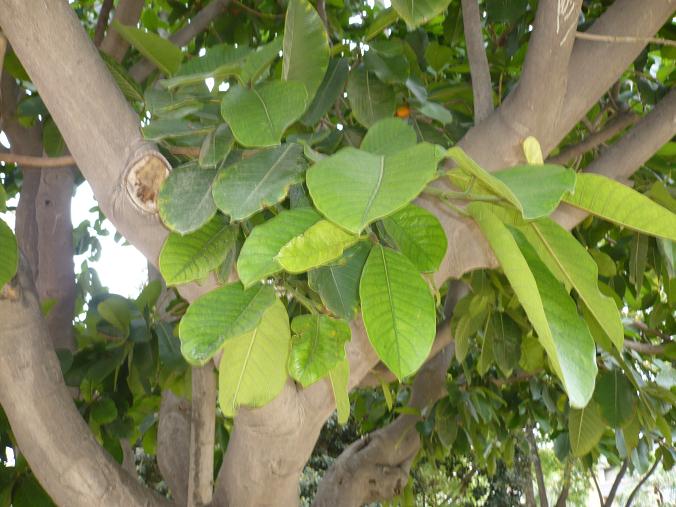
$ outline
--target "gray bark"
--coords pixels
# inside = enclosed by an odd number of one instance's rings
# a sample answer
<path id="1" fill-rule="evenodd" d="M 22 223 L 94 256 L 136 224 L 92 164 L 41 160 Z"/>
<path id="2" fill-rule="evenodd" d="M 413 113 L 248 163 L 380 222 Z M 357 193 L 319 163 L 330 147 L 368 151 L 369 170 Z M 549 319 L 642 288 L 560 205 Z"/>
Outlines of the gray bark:
<path id="1" fill-rule="evenodd" d="M 478 0 L 462 0 L 462 12 L 465 38 L 472 82 L 474 109 L 474 123 L 478 124 L 493 111 L 493 95 L 490 71 L 482 35 L 481 17 Z"/>

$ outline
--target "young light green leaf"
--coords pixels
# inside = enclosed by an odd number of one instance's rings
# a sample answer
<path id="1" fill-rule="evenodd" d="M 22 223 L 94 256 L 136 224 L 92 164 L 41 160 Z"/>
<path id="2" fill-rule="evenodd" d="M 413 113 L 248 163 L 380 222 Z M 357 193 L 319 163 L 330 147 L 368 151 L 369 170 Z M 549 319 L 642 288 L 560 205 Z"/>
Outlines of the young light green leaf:
<path id="1" fill-rule="evenodd" d="M 247 88 L 240 86 L 235 86 L 228 91 L 222 99 L 221 108 L 221 114 L 232 130 L 235 138 L 241 145 L 248 147 L 268 147 L 280 144 L 284 131 L 302 115 L 306 108 L 307 102 L 307 93 L 302 83 L 289 81 L 273 81 L 251 88 Z"/>
<path id="2" fill-rule="evenodd" d="M 165 225 L 170 229 L 180 234 L 186 234 L 197 230 L 210 220 L 216 214 L 216 206 L 212 196 L 211 185 L 217 173 L 215 169 L 203 169 L 193 163 L 173 169 L 168 177 L 163 183 L 158 196 L 159 215 Z"/>
<path id="3" fill-rule="evenodd" d="M 425 23 L 434 17 L 442 13 L 448 6 L 451 0 L 419 0 L 415 1 L 399 0 L 392 0 L 392 6 L 403 20 L 405 21 L 409 29 L 413 29 Z"/>
<path id="4" fill-rule="evenodd" d="M 557 268 L 553 273 L 567 286 L 574 288 L 596 321 L 611 340 L 618 350 L 622 350 L 624 338 L 624 333 L 619 311 L 613 299 L 601 293 L 598 286 L 598 268 L 595 261 L 581 244 L 568 232 L 552 220 L 545 218 L 530 223 L 520 229 L 535 248 L 543 261 L 548 257 Z"/>
<path id="5" fill-rule="evenodd" d="M 209 272 L 217 268 L 223 262 L 234 245 L 237 237 L 238 227 L 229 224 L 221 217 L 216 217 L 203 227 L 192 233 L 184 236 L 174 233 L 170 234 L 164 244 L 160 253 L 159 262 L 160 271 L 168 285 L 176 285 L 202 279 L 207 276 Z"/>
<path id="6" fill-rule="evenodd" d="M 181 340 L 181 350 L 188 363 L 202 365 L 212 358 L 227 340 L 252 331 L 260 321 L 264 311 L 276 301 L 274 287 L 267 285 L 261 285 L 245 290 L 240 282 L 223 286 L 196 299 L 188 308 L 179 325 L 179 336 Z"/>
<path id="7" fill-rule="evenodd" d="M 344 88 L 346 83 L 349 71 L 349 64 L 347 58 L 331 59 L 323 80 L 306 112 L 300 121 L 307 126 L 313 126 L 333 107 Z"/>
<path id="8" fill-rule="evenodd" d="M 352 320 L 356 314 L 359 303 L 359 283 L 364 265 L 370 250 L 370 244 L 366 242 L 359 242 L 353 247 L 346 251 L 344 255 L 335 263 L 308 272 L 308 280 L 310 287 L 319 294 L 325 306 L 336 315 L 347 320 Z"/>
<path id="9" fill-rule="evenodd" d="M 347 87 L 348 100 L 352 109 L 352 113 L 359 123 L 368 128 L 380 119 L 392 117 L 395 111 L 395 95 L 393 89 L 389 86 L 383 83 L 373 74 L 369 72 L 362 66 L 352 69 L 349 77 Z"/>
<path id="10" fill-rule="evenodd" d="M 16 273 L 19 259 L 16 239 L 12 231 L 4 221 L 0 220 L 0 289 L 12 279 Z"/>
<path id="11" fill-rule="evenodd" d="M 601 413 L 604 418 L 612 427 L 617 428 L 625 425 L 630 419 L 634 412 L 637 396 L 631 383 L 617 367 L 600 375 L 596 387 L 594 395 L 594 400 L 598 403 Z"/>
<path id="12" fill-rule="evenodd" d="M 299 315 L 293 319 L 291 324 L 292 338 L 288 366 L 289 374 L 304 387 L 311 385 L 325 376 L 345 358 L 345 344 L 351 339 L 351 331 L 346 321 L 333 319 L 324 315 Z"/>
<path id="13" fill-rule="evenodd" d="M 583 173 L 578 175 L 574 193 L 565 197 L 565 202 L 614 223 L 649 235 L 661 237 L 676 241 L 676 215 L 640 193 L 621 183 L 597 174 Z"/>
<path id="14" fill-rule="evenodd" d="M 361 150 L 378 155 L 392 155 L 404 149 L 414 147 L 417 143 L 417 137 L 414 129 L 404 121 L 398 118 L 385 118 L 377 122 L 370 127 L 363 139 L 360 148 Z"/>
<path id="15" fill-rule="evenodd" d="M 528 136 L 523 142 L 523 148 L 524 154 L 528 163 L 532 165 L 540 165 L 544 164 L 544 160 L 541 149 L 540 145 L 536 138 L 532 136 Z"/>
<path id="16" fill-rule="evenodd" d="M 518 166 L 491 174 L 479 166 L 458 147 L 453 147 L 447 151 L 447 156 L 453 159 L 460 168 L 475 177 L 493 192 L 506 200 L 520 211 L 523 217 L 528 220 L 546 216 L 555 210 L 565 194 L 573 190 L 576 178 L 575 172 L 562 166 L 548 165 L 530 165 Z"/>
<path id="17" fill-rule="evenodd" d="M 489 242 L 529 319 L 536 331 L 542 345 L 546 351 L 556 373 L 561 380 L 573 407 L 584 407 L 592 396 L 597 369 L 594 342 L 584 322 L 577 313 L 575 305 L 565 289 L 540 260 L 533 249 L 518 231 L 511 232 L 492 212 L 489 206 L 481 203 L 472 203 L 467 209 L 478 224 Z"/>
<path id="18" fill-rule="evenodd" d="M 339 258 L 345 249 L 353 245 L 359 240 L 359 236 L 348 233 L 341 228 L 326 220 L 321 220 L 307 229 L 304 233 L 294 238 L 281 248 L 275 259 L 288 273 L 301 273 L 313 268 L 324 265 Z"/>
<path id="19" fill-rule="evenodd" d="M 297 144 L 291 143 L 268 150 L 261 151 L 249 158 L 243 159 L 229 166 L 220 169 L 212 186 L 213 199 L 217 207 L 233 220 L 240 221 L 245 219 L 266 207 L 272 206 L 285 198 L 291 185 L 299 182 L 306 165 L 303 155 L 303 147 Z"/>
<path id="20" fill-rule="evenodd" d="M 164 74 L 172 74 L 177 71 L 183 58 L 181 50 L 171 42 L 153 33 L 142 30 L 133 26 L 125 26 L 114 20 L 112 26 L 120 35 L 124 39 L 141 53 L 145 57 L 157 66 Z"/>
<path id="21" fill-rule="evenodd" d="M 426 210 L 413 205 L 409 205 L 396 213 L 385 218 L 383 224 L 387 233 L 394 241 L 399 250 L 411 260 L 421 272 L 434 272 L 438 270 L 447 250 L 447 240 L 444 230 L 436 216 Z"/>
<path id="22" fill-rule="evenodd" d="M 216 129 L 206 136 L 202 144 L 199 155 L 199 164 L 201 167 L 214 168 L 224 161 L 232 149 L 234 142 L 234 138 L 230 129 L 226 124 L 221 124 Z"/>
<path id="23" fill-rule="evenodd" d="M 380 358 L 396 376 L 400 380 L 416 371 L 425 361 L 431 349 L 436 330 L 436 320 L 434 299 L 426 283 L 422 278 L 415 267 L 404 255 L 376 244 L 372 249 L 363 271 L 360 283 L 360 297 L 362 305 L 362 316 L 369 340 Z"/>
<path id="24" fill-rule="evenodd" d="M 111 324 L 122 333 L 125 338 L 129 336 L 130 328 L 132 317 L 129 301 L 121 296 L 112 295 L 101 301 L 97 306 L 97 311 L 104 320 Z"/>
<path id="25" fill-rule="evenodd" d="M 329 372 L 329 376 L 337 408 L 337 415 L 338 423 L 342 425 L 346 424 L 349 418 L 350 411 L 349 390 L 349 363 L 347 359 L 344 359 L 335 367 Z"/>
<path id="26" fill-rule="evenodd" d="M 422 143 L 388 156 L 380 156 L 352 148 L 344 148 L 332 156 L 320 161 L 308 170 L 306 180 L 310 194 L 317 209 L 333 222 L 356 234 L 360 233 L 371 222 L 397 211 L 414 199 L 432 178 L 436 170 L 438 160 L 434 145 Z"/>
<path id="27" fill-rule="evenodd" d="M 281 249 L 291 240 L 304 232 L 310 227 L 321 219 L 320 215 L 311 208 L 297 208 L 292 210 L 284 211 L 275 217 L 254 228 L 243 244 L 237 263 L 237 269 L 241 282 L 247 287 L 264 278 L 282 270 L 281 265 L 277 262 L 276 257 Z"/>
<path id="28" fill-rule="evenodd" d="M 569 415 L 568 427 L 571 450 L 574 456 L 579 457 L 584 456 L 594 448 L 599 441 L 605 429 L 605 424 L 602 418 L 598 405 L 592 400 L 588 405 L 580 409 L 571 409 Z"/>
<path id="29" fill-rule="evenodd" d="M 284 80 L 298 81 L 304 84 L 308 93 L 308 101 L 313 99 L 327 70 L 330 52 L 327 34 L 321 19 L 310 3 L 306 0 L 290 0 L 287 6 L 283 44 L 283 62 L 282 75 Z"/>
<path id="30" fill-rule="evenodd" d="M 255 328 L 245 334 L 232 338 L 223 344 L 223 353 L 219 369 L 219 388 L 218 397 L 221 410 L 226 417 L 233 417 L 240 406 L 261 407 L 274 399 L 282 390 L 287 378 L 286 366 L 290 339 L 288 316 L 285 307 L 279 300 L 275 300 L 264 312 Z"/>

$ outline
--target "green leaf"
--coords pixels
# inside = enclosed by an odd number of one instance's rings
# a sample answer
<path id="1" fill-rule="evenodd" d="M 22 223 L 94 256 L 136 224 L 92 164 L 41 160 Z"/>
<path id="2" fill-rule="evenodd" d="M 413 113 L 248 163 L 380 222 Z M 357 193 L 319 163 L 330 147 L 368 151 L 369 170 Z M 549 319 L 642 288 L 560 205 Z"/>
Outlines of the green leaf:
<path id="1" fill-rule="evenodd" d="M 282 212 L 277 216 L 254 228 L 243 244 L 237 263 L 237 269 L 240 280 L 247 287 L 264 278 L 283 270 L 276 258 L 279 252 L 287 243 L 321 219 L 320 215 L 310 208 L 299 208 Z"/>
<path id="2" fill-rule="evenodd" d="M 285 307 L 279 300 L 275 300 L 265 311 L 256 327 L 245 334 L 232 338 L 223 344 L 223 353 L 219 367 L 219 388 L 218 397 L 221 410 L 226 417 L 233 417 L 240 406 L 261 407 L 274 399 L 281 391 L 286 383 L 287 375 L 286 367 L 290 338 L 288 317 Z"/>
<path id="3" fill-rule="evenodd" d="M 631 383 L 618 368 L 606 372 L 599 376 L 594 394 L 594 400 L 598 403 L 601 413 L 604 418 L 612 427 L 617 428 L 625 425 L 630 419 L 634 413 L 636 401 L 636 394 Z"/>
<path id="4" fill-rule="evenodd" d="M 485 326 L 489 313 L 492 309 L 494 298 L 492 291 L 483 289 L 468 295 L 460 300 L 457 304 L 451 320 L 451 327 L 455 343 L 455 355 L 458 362 L 462 363 L 465 359 L 469 351 L 470 345 L 470 337 L 476 333 Z"/>
<path id="5" fill-rule="evenodd" d="M 212 77 L 218 82 L 233 75 L 239 75 L 246 59 L 252 52 L 251 48 L 243 45 L 236 47 L 226 44 L 219 44 L 206 49 L 205 56 L 191 58 L 183 63 L 174 77 L 168 79 L 160 80 L 159 84 L 165 88 L 172 89 L 182 86 L 187 86 L 204 83 L 205 79 Z"/>
<path id="6" fill-rule="evenodd" d="M 602 418 L 598 405 L 592 400 L 587 406 L 581 409 L 570 409 L 568 425 L 571 450 L 574 456 L 579 457 L 583 456 L 590 452 L 598 443 L 605 429 L 605 424 Z"/>
<path id="7" fill-rule="evenodd" d="M 232 149 L 234 142 L 234 138 L 230 129 L 226 124 L 221 124 L 205 138 L 202 144 L 199 155 L 199 166 L 209 168 L 215 168 L 224 161 Z"/>
<path id="8" fill-rule="evenodd" d="M 380 358 L 400 380 L 416 371 L 426 360 L 434 340 L 436 329 L 435 303 L 428 286 L 412 263 L 404 255 L 376 244 L 372 249 L 363 271 L 360 283 L 360 297 L 362 305 L 362 316 L 369 340 Z"/>
<path id="9" fill-rule="evenodd" d="M 618 349 L 622 350 L 624 338 L 624 332 L 619 311 L 613 299 L 601 293 L 598 286 L 598 269 L 595 261 L 581 244 L 567 231 L 550 219 L 541 219 L 519 229 L 524 233 L 544 261 L 549 257 L 553 262 L 557 269 L 552 271 L 563 283 L 575 289 L 582 301 L 596 321 Z"/>
<path id="10" fill-rule="evenodd" d="M 99 55 L 106 65 L 113 78 L 125 97 L 130 102 L 143 102 L 143 91 L 137 82 L 129 76 L 125 68 L 110 56 L 102 51 L 99 51 Z"/>
<path id="11" fill-rule="evenodd" d="M 7 210 L 6 206 L 7 196 L 5 189 L 3 185 L 0 185 L 0 212 L 4 212 Z"/>
<path id="12" fill-rule="evenodd" d="M 621 183 L 597 174 L 583 173 L 578 175 L 574 194 L 566 196 L 565 202 L 614 223 L 649 235 L 661 237 L 676 241 L 676 214 L 671 212 L 640 193 Z"/>
<path id="13" fill-rule="evenodd" d="M 120 35 L 124 39 L 161 70 L 164 74 L 174 74 L 179 68 L 183 58 L 181 50 L 171 42 L 153 33 L 147 32 L 135 27 L 123 25 L 116 21 L 113 21 L 112 26 Z"/>
<path id="14" fill-rule="evenodd" d="M 458 147 L 453 147 L 447 151 L 447 156 L 453 159 L 460 168 L 476 178 L 497 195 L 502 197 L 518 209 L 524 218 L 528 220 L 546 216 L 554 211 L 565 194 L 573 190 L 576 179 L 575 172 L 562 166 L 548 165 L 526 165 L 518 166 L 491 174 L 479 166 Z"/>
<path id="15" fill-rule="evenodd" d="M 644 274 L 646 268 L 649 243 L 649 237 L 646 236 L 639 233 L 635 233 L 630 246 L 629 271 L 629 275 L 630 281 L 634 284 L 637 294 L 639 294 L 642 286 Z"/>
<path id="16" fill-rule="evenodd" d="M 370 250 L 370 244 L 366 242 L 360 242 L 349 250 L 335 263 L 308 272 L 308 280 L 311 288 L 319 294 L 325 306 L 336 315 L 348 320 L 352 320 L 356 314 L 359 303 L 359 283 L 364 265 Z"/>
<path id="17" fill-rule="evenodd" d="M 393 89 L 389 86 L 383 83 L 374 75 L 366 70 L 363 66 L 359 66 L 351 71 L 348 81 L 347 88 L 348 99 L 354 116 L 359 123 L 368 128 L 376 122 L 381 119 L 393 116 L 395 111 L 395 95 Z"/>
<path id="18" fill-rule="evenodd" d="M 123 297 L 115 295 L 111 295 L 99 303 L 97 307 L 98 312 L 104 320 L 111 324 L 117 329 L 122 332 L 124 337 L 129 336 L 130 329 L 130 325 L 132 317 L 130 310 L 128 301 Z"/>
<path id="19" fill-rule="evenodd" d="M 207 126 L 180 118 L 168 118 L 166 119 L 155 119 L 147 126 L 142 129 L 143 135 L 145 139 L 153 141 L 160 141 L 168 139 L 174 139 L 190 137 L 201 137 L 208 134 L 213 130 L 213 126 Z"/>
<path id="20" fill-rule="evenodd" d="M 292 338 L 288 366 L 289 374 L 304 387 L 311 385 L 325 376 L 345 358 L 345 344 L 351 339 L 351 330 L 345 321 L 333 319 L 324 315 L 301 315 L 294 318 L 291 324 Z"/>
<path id="21" fill-rule="evenodd" d="M 505 377 L 509 377 L 514 369 L 518 365 L 521 352 L 521 340 L 522 332 L 518 325 L 506 313 L 495 313 L 490 320 L 488 331 L 492 336 L 492 341 L 493 355 L 497 365 Z"/>
<path id="22" fill-rule="evenodd" d="M 370 223 L 399 210 L 415 198 L 435 174 L 437 163 L 435 146 L 426 143 L 422 143 L 389 156 L 380 156 L 352 148 L 344 148 L 332 156 L 322 160 L 309 169 L 306 176 L 306 182 L 316 208 L 330 220 L 350 231 L 358 234 Z"/>
<path id="23" fill-rule="evenodd" d="M 95 400 L 90 409 L 90 419 L 99 425 L 111 423 L 117 418 L 118 414 L 117 408 L 113 400 L 106 398 Z"/>
<path id="24" fill-rule="evenodd" d="M 479 375 L 483 377 L 486 373 L 492 364 L 494 360 L 493 345 L 493 333 L 486 333 L 483 340 L 480 356 L 477 362 L 476 368 Z"/>
<path id="25" fill-rule="evenodd" d="M 285 198 L 291 185 L 300 182 L 302 174 L 306 167 L 302 146 L 292 143 L 288 143 L 273 149 L 261 151 L 249 158 L 243 159 L 229 166 L 220 169 L 212 187 L 212 194 L 217 207 L 233 220 L 240 221 L 245 219 L 266 207 L 272 206 Z"/>
<path id="26" fill-rule="evenodd" d="M 405 21 L 409 29 L 415 28 L 425 23 L 434 17 L 442 13 L 448 6 L 451 0 L 392 0 L 392 6 L 403 20 Z"/>
<path id="27" fill-rule="evenodd" d="M 368 41 L 374 38 L 391 25 L 396 22 L 399 14 L 390 7 L 381 11 L 368 28 L 365 35 L 365 41 Z"/>
<path id="28" fill-rule="evenodd" d="M 205 277 L 222 263 L 235 243 L 239 227 L 228 224 L 222 217 L 216 217 L 203 227 L 192 233 L 184 236 L 174 233 L 170 234 L 164 244 L 160 253 L 159 262 L 160 271 L 168 285 L 177 285 L 201 279 Z"/>
<path id="29" fill-rule="evenodd" d="M 525 336 L 521 343 L 521 355 L 519 361 L 519 366 L 525 371 L 529 373 L 536 373 L 544 367 L 544 350 L 540 344 L 539 340 L 533 336 Z"/>
<path id="30" fill-rule="evenodd" d="M 347 58 L 331 59 L 323 80 L 306 112 L 301 121 L 304 125 L 309 126 L 315 125 L 334 105 L 345 87 L 349 70 L 349 64 Z"/>
<path id="31" fill-rule="evenodd" d="M 410 259 L 421 272 L 434 272 L 438 270 L 447 250 L 447 239 L 443 228 L 436 216 L 426 210 L 413 205 L 409 205 L 396 213 L 385 218 L 383 224 L 387 233 L 394 241 L 399 250 Z"/>
<path id="32" fill-rule="evenodd" d="M 283 269 L 290 273 L 301 273 L 313 268 L 324 265 L 339 258 L 345 249 L 353 245 L 359 240 L 359 236 L 350 234 L 334 224 L 325 220 L 321 220 L 311 226 L 303 233 L 290 241 L 280 249 L 276 259 Z"/>
<path id="33" fill-rule="evenodd" d="M 309 101 L 314 97 L 327 70 L 330 50 L 327 35 L 322 20 L 310 3 L 306 0 L 290 0 L 287 7 L 283 43 L 283 62 L 282 75 L 284 80 L 301 82 L 305 85 Z"/>
<path id="34" fill-rule="evenodd" d="M 235 86 L 228 91 L 222 99 L 221 108 L 221 114 L 232 130 L 235 138 L 241 145 L 248 147 L 266 147 L 280 144 L 284 131 L 293 123 L 300 118 L 306 108 L 307 102 L 307 93 L 303 84 L 298 82 L 284 81 L 272 81 L 250 89 L 240 86 Z"/>
<path id="35" fill-rule="evenodd" d="M 255 50 L 251 51 L 243 61 L 238 72 L 239 78 L 241 82 L 248 85 L 256 83 L 263 74 L 277 57 L 282 49 L 282 39 L 278 37 L 272 41 L 265 45 L 257 47 Z M 303 110 L 306 108 L 303 105 Z"/>
<path id="36" fill-rule="evenodd" d="M 158 196 L 159 213 L 163 223 L 171 230 L 181 234 L 186 234 L 197 230 L 210 220 L 216 214 L 216 207 L 212 195 L 211 186 L 216 174 L 216 170 L 200 168 L 194 162 L 190 164 L 173 169 L 167 178 L 163 183 Z"/>
<path id="37" fill-rule="evenodd" d="M 507 228 L 493 213 L 489 207 L 481 203 L 471 203 L 467 209 L 478 224 L 489 242 L 529 319 L 536 331 L 543 347 L 546 351 L 556 374 L 561 380 L 573 407 L 584 407 L 592 396 L 597 371 L 594 342 L 586 325 L 577 313 L 575 305 L 565 289 L 540 260 L 533 249 L 518 231 L 510 232 Z"/>
<path id="38" fill-rule="evenodd" d="M 349 418 L 350 411 L 349 390 L 349 361 L 345 358 L 335 367 L 329 372 L 329 376 L 337 408 L 337 417 L 338 423 L 342 425 L 346 424 Z"/>
<path id="39" fill-rule="evenodd" d="M 417 143 L 417 137 L 414 129 L 404 121 L 398 118 L 385 118 L 377 122 L 370 127 L 361 143 L 360 149 L 364 151 L 378 155 L 392 155 L 404 149 L 414 147 Z"/>
<path id="40" fill-rule="evenodd" d="M 34 476 L 25 474 L 18 479 L 16 484 L 13 489 L 12 503 L 12 507 L 52 507 L 55 505 Z"/>
<path id="41" fill-rule="evenodd" d="M 15 236 L 12 231 L 6 223 L 0 219 L 0 289 L 14 277 L 18 268 L 18 248 Z"/>
<path id="42" fill-rule="evenodd" d="M 261 285 L 245 290 L 241 284 L 237 282 L 221 287 L 198 298 L 189 306 L 179 325 L 179 336 L 181 340 L 181 350 L 186 360 L 192 364 L 203 364 L 213 357 L 227 340 L 252 331 L 260 321 L 264 311 L 276 301 L 275 292 L 273 286 Z"/>

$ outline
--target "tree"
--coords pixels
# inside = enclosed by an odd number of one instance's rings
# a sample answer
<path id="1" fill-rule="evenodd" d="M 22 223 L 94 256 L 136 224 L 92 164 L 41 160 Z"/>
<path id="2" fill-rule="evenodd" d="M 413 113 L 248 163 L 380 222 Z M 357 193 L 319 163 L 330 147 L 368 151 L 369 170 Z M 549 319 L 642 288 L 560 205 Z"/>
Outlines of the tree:
<path id="1" fill-rule="evenodd" d="M 17 468 L 0 476 L 0 505 L 49 503 L 36 479 L 57 505 L 295 505 L 299 500 L 299 479 L 326 421 L 336 409 L 341 425 L 352 414 L 354 440 L 333 460 L 318 485 L 313 505 L 355 505 L 425 493 L 425 464 L 446 463 L 446 492 L 482 499 L 477 475 L 512 477 L 530 505 L 535 505 L 534 473 L 540 507 L 549 505 L 535 436 L 552 444 L 564 472 L 556 505 L 566 505 L 574 475 L 604 459 L 644 473 L 673 465 L 674 390 L 673 373 L 675 204 L 672 194 L 676 105 L 671 1 L 430 1 L 415 5 L 395 0 L 392 5 L 298 0 L 251 5 L 227 0 L 204 2 L 76 1 L 1 0 L 2 122 L 12 152 L 2 154 L 3 194 L 20 192 L 15 232 L 0 221 L 0 401 L 8 422 L 0 425 L 1 442 L 20 452 Z M 102 213 L 160 272 L 168 290 L 155 280 L 134 301 L 101 291 L 94 272 L 85 269 L 74 284 L 69 202 L 80 173 L 92 187 Z M 143 464 L 143 486 L 133 470 L 134 452 Z M 80 230 L 78 247 L 92 246 Z"/>

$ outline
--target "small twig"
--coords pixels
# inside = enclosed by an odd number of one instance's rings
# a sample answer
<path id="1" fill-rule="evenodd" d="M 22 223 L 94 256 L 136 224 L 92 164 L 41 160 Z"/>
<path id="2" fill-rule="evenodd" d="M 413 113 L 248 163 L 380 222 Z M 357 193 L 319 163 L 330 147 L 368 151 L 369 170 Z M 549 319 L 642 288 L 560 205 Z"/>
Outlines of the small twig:
<path id="1" fill-rule="evenodd" d="M 232 0 L 232 3 L 243 9 L 245 11 L 254 16 L 261 18 L 275 19 L 279 19 L 284 18 L 284 14 L 266 13 L 262 12 L 248 6 L 237 0 Z"/>
<path id="2" fill-rule="evenodd" d="M 591 467 L 589 467 L 589 472 L 591 476 L 597 492 L 599 499 L 599 505 L 602 506 L 604 505 L 605 501 L 597 479 L 596 476 Z"/>
<path id="3" fill-rule="evenodd" d="M 655 462 L 651 468 L 646 474 L 639 482 L 636 486 L 632 491 L 624 507 L 631 507 L 634 499 L 640 489 L 643 485 L 654 472 L 662 459 L 661 455 Z"/>
<path id="4" fill-rule="evenodd" d="M 586 32 L 576 32 L 576 38 L 586 40 L 598 42 L 617 43 L 651 43 L 669 46 L 676 47 L 676 41 L 661 38 L 649 37 L 621 36 L 594 34 Z"/>
<path id="5" fill-rule="evenodd" d="M 629 326 L 648 334 L 659 337 L 666 341 L 670 341 L 670 336 L 666 333 L 660 331 L 656 329 L 651 328 L 643 322 L 637 320 L 630 323 Z"/>
<path id="6" fill-rule="evenodd" d="M 113 6 L 113 0 L 104 0 L 100 10 L 98 18 L 93 41 L 96 47 L 100 46 L 105 34 L 105 32 L 108 26 L 110 12 Z"/>
<path id="7" fill-rule="evenodd" d="M 643 354 L 652 355 L 657 355 L 662 354 L 665 350 L 665 345 L 661 344 L 659 345 L 642 343 L 631 340 L 624 340 L 624 346 L 629 349 Z"/>

